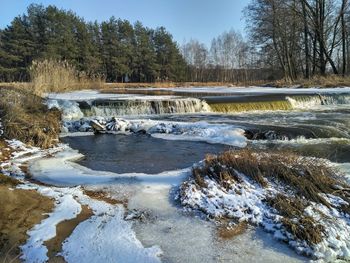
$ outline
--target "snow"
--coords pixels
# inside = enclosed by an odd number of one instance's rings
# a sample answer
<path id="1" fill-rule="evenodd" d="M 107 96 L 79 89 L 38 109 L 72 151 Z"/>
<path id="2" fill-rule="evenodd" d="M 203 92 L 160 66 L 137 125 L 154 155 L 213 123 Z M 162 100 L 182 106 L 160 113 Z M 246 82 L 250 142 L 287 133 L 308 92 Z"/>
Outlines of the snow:
<path id="1" fill-rule="evenodd" d="M 219 124 L 214 125 L 206 122 L 184 123 L 161 122 L 147 130 L 153 137 L 158 138 L 169 140 L 178 140 L 197 141 L 201 141 L 209 143 L 225 144 L 227 145 L 239 147 L 246 147 L 246 139 L 244 135 L 244 130 L 235 127 L 231 125 Z"/>
<path id="2" fill-rule="evenodd" d="M 244 130 L 236 127 L 234 125 L 220 124 L 210 124 L 206 122 L 197 122 L 191 123 L 166 121 L 144 120 L 130 120 L 114 118 L 110 119 L 100 118 L 98 119 L 83 119 L 79 121 L 67 122 L 63 123 L 69 132 L 82 131 L 82 127 L 87 131 L 92 131 L 89 128 L 91 121 L 97 122 L 104 126 L 106 131 L 117 132 L 123 132 L 121 133 L 129 132 L 136 133 L 142 131 L 146 132 L 154 137 L 169 140 L 182 140 L 201 141 L 211 143 L 217 143 L 240 147 L 246 147 L 246 139 L 244 135 Z"/>
<path id="3" fill-rule="evenodd" d="M 2 120 L 0 117 L 0 138 L 3 136 L 4 132 L 3 127 Z"/>
<path id="4" fill-rule="evenodd" d="M 56 108 L 60 110 L 62 115 L 62 119 L 65 120 L 79 119 L 84 117 L 84 115 L 80 108 L 78 103 L 76 101 L 64 100 L 47 100 L 46 103 L 49 109 Z"/>
<path id="5" fill-rule="evenodd" d="M 193 93 L 229 93 L 238 95 L 247 93 L 252 95 L 255 94 L 333 94 L 350 93 L 350 87 L 321 88 L 282 88 L 264 87 L 253 86 L 249 87 L 193 87 L 185 88 L 187 87 L 167 88 L 150 88 L 126 89 L 129 90 L 152 90 L 157 91 L 155 90 L 173 91 Z"/>
<path id="6" fill-rule="evenodd" d="M 56 206 L 53 212 L 49 214 L 47 218 L 28 232 L 29 238 L 26 244 L 21 247 L 23 255 L 20 258 L 26 262 L 45 262 L 48 260 L 47 253 L 47 249 L 42 243 L 56 236 L 56 225 L 62 221 L 74 218 L 81 212 L 81 205 L 86 205 L 92 209 L 94 215 L 87 220 L 81 223 L 75 228 L 73 232 L 63 243 L 62 251 L 59 255 L 63 256 L 67 262 L 80 262 L 84 258 L 92 262 L 160 262 L 159 257 L 162 253 L 159 247 L 144 248 L 133 232 L 131 224 L 123 219 L 125 211 L 122 205 L 113 205 L 92 199 L 85 195 L 80 187 L 68 188 L 60 188 L 40 186 L 33 184 L 27 184 L 18 188 L 35 190 L 44 195 L 55 199 Z"/>
<path id="7" fill-rule="evenodd" d="M 88 220 L 79 224 L 70 237 L 63 242 L 63 251 L 61 254 L 67 262 L 79 262 L 83 258 L 88 258 L 90 262 L 139 262 L 160 262 L 159 257 L 162 253 L 159 247 L 144 248 L 140 242 L 136 237 L 131 227 L 131 224 L 123 219 L 125 212 L 121 205 L 117 206 L 113 206 L 99 201 L 90 201 L 86 203 L 93 209 L 95 215 Z"/>
<path id="8" fill-rule="evenodd" d="M 116 100 L 167 100 L 176 99 L 182 97 L 174 96 L 154 96 L 142 95 L 128 94 L 106 93 L 101 93 L 96 90 L 80 90 L 82 91 L 77 91 L 62 93 L 50 93 L 45 95 L 49 100 L 53 100 L 76 101 L 90 101 L 99 99 Z"/>
<path id="9" fill-rule="evenodd" d="M 54 211 L 48 214 L 48 218 L 45 219 L 39 224 L 29 231 L 27 233 L 29 237 L 25 245 L 21 246 L 22 254 L 21 259 L 25 262 L 46 262 L 48 259 L 47 254 L 48 250 L 44 244 L 44 242 L 53 238 L 56 236 L 56 228 L 57 224 L 63 221 L 75 218 L 81 211 L 81 205 L 76 201 L 72 195 L 63 195 L 59 192 L 47 187 L 39 187 L 36 189 L 39 193 L 45 196 L 55 199 L 55 206 Z M 28 185 L 23 186 L 17 187 L 25 190 L 34 189 Z"/>
<path id="10" fill-rule="evenodd" d="M 227 190 L 215 181 L 207 177 L 204 178 L 207 187 L 200 187 L 196 184 L 195 180 L 191 178 L 182 184 L 179 197 L 183 205 L 188 209 L 193 209 L 203 211 L 210 218 L 219 218 L 224 217 L 249 222 L 255 225 L 262 226 L 267 232 L 271 232 L 275 238 L 286 242 L 299 253 L 327 262 L 333 262 L 337 259 L 350 260 L 350 254 L 350 215 L 342 213 L 335 208 L 345 201 L 338 197 L 330 196 L 326 196 L 327 200 L 331 203 L 333 207 L 329 208 L 323 205 L 311 202 L 304 212 L 305 214 L 314 218 L 315 222 L 324 226 L 325 230 L 325 235 L 322 241 L 318 244 L 311 246 L 304 241 L 300 240 L 293 236 L 281 225 L 282 219 L 278 212 L 270 207 L 264 202 L 267 197 L 272 197 L 279 193 L 289 196 L 291 194 L 276 185 L 269 183 L 268 188 L 263 188 L 253 183 L 240 173 L 237 174 L 243 182 L 231 184 L 231 188 Z"/>

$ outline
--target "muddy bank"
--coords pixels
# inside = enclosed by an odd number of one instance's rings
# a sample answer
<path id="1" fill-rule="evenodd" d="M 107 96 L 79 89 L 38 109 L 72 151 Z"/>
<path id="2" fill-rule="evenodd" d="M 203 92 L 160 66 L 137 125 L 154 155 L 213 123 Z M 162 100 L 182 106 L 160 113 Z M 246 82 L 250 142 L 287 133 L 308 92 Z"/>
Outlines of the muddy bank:
<path id="1" fill-rule="evenodd" d="M 45 214 L 51 212 L 54 206 L 54 204 L 52 200 L 39 194 L 35 191 L 14 189 L 18 183 L 17 181 L 0 174 L 0 198 L 1 202 L 0 211 L 0 262 L 8 262 L 19 261 L 20 251 L 19 246 L 25 243 L 27 236 L 27 231 L 39 223 L 46 217 Z"/>

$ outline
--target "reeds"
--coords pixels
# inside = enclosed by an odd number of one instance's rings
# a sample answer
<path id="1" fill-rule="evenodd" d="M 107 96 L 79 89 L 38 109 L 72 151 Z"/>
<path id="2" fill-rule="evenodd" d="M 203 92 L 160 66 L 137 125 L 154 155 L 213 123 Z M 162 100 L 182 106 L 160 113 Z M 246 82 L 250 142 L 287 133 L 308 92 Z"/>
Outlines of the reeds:
<path id="1" fill-rule="evenodd" d="M 50 92 L 61 92 L 80 89 L 85 89 L 98 88 L 102 87 L 104 82 L 104 78 L 97 74 L 88 74 L 82 71 L 78 71 L 75 66 L 66 61 L 47 59 L 46 60 L 36 61 L 38 60 L 33 61 L 29 69 L 31 81 L 31 85 L 32 89 L 35 94 L 40 96 L 45 93 Z"/>

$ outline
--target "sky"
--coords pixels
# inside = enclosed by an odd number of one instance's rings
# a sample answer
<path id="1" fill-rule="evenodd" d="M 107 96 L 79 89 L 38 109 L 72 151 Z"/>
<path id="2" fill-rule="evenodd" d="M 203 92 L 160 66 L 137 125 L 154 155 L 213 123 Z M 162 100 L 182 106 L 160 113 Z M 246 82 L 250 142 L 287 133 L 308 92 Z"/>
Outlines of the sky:
<path id="1" fill-rule="evenodd" d="M 249 0 L 43 0 L 39 1 L 31 0 L 0 0 L 0 28 L 5 28 L 12 20 L 16 16 L 25 13 L 28 5 L 32 3 L 42 4 L 46 6 L 51 4 L 61 8 L 74 11 L 78 16 L 82 17 L 87 21 L 103 21 L 108 19 L 112 16 L 119 18 L 126 19 L 133 23 L 139 20 L 147 27 L 155 28 L 159 26 L 164 26 L 173 36 L 176 41 L 180 44 L 193 38 L 209 46 L 213 37 L 217 36 L 223 32 L 232 28 L 239 31 L 244 35 L 245 27 L 242 11 L 249 2 Z"/>

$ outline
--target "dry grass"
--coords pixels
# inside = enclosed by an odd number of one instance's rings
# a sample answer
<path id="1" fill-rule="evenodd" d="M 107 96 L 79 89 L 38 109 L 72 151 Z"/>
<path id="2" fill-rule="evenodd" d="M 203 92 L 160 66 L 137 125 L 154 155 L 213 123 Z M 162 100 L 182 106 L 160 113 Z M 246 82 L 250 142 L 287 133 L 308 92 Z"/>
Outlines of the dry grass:
<path id="1" fill-rule="evenodd" d="M 44 104 L 42 98 L 32 94 L 28 91 L 21 89 L 0 87 L 0 116 L 2 119 L 4 127 L 4 136 L 8 139 L 18 139 L 25 143 L 35 146 L 46 148 L 53 146 L 58 142 L 58 135 L 60 131 L 60 121 L 61 115 L 58 110 L 48 110 Z"/>
<path id="2" fill-rule="evenodd" d="M 226 174 L 230 175 L 231 180 L 237 181 L 236 170 L 251 178 L 263 187 L 267 186 L 268 181 L 283 185 L 293 191 L 302 198 L 329 206 L 328 202 L 319 194 L 321 193 L 337 195 L 347 201 L 350 201 L 348 193 L 344 191 L 338 191 L 339 187 L 348 188 L 345 184 L 340 182 L 337 170 L 331 167 L 321 160 L 303 157 L 291 152 L 265 153 L 258 152 L 248 149 L 237 151 L 228 151 L 214 157 L 212 156 L 207 156 L 203 173 L 207 174 L 222 184 L 221 175 Z M 224 169 L 222 165 L 226 165 Z"/>
<path id="3" fill-rule="evenodd" d="M 206 157 L 204 167 L 193 169 L 193 176 L 196 182 L 199 187 L 207 187 L 202 177 L 207 176 L 215 181 L 228 190 L 234 184 L 240 183 L 240 178 L 237 173 L 242 173 L 264 188 L 272 184 L 291 194 L 287 196 L 280 194 L 265 200 L 268 205 L 276 210 L 283 218 L 282 223 L 287 230 L 296 237 L 310 244 L 315 244 L 319 243 L 324 235 L 324 229 L 311 217 L 305 216 L 304 211 L 307 206 L 312 202 L 320 203 L 331 208 L 331 204 L 319 194 L 330 194 L 338 196 L 349 203 L 350 199 L 349 186 L 341 181 L 337 171 L 319 159 L 305 158 L 291 152 L 267 153 L 259 152 L 248 149 L 237 151 L 227 151 L 217 156 L 209 155 Z M 339 209 L 346 213 L 350 210 L 349 206 L 344 206 Z"/>
<path id="4" fill-rule="evenodd" d="M 322 76 L 316 75 L 309 79 L 301 79 L 291 82 L 286 81 L 284 80 L 280 80 L 273 83 L 274 86 L 281 87 L 299 85 L 306 88 L 311 87 L 325 87 L 323 88 L 335 87 L 350 86 L 350 76 L 342 77 L 344 76 L 336 75 L 332 75 Z"/>
<path id="5" fill-rule="evenodd" d="M 304 200 L 298 197 L 288 197 L 284 195 L 280 194 L 272 198 L 268 198 L 267 203 L 272 207 L 278 211 L 281 216 L 283 216 L 282 222 L 287 231 L 297 238 L 301 240 L 305 240 L 309 245 L 320 243 L 325 233 L 324 227 L 316 222 L 312 217 L 305 216 L 303 212 L 308 205 L 307 201 Z"/>
<path id="6" fill-rule="evenodd" d="M 10 187 L 14 187 L 18 185 L 19 184 L 21 183 L 17 180 L 8 176 L 7 176 L 0 174 L 0 185 L 6 185 Z"/>
<path id="7" fill-rule="evenodd" d="M 218 236 L 223 239 L 231 239 L 235 237 L 244 233 L 248 228 L 248 224 L 245 220 L 234 225 L 222 224 L 218 229 Z"/>
<path id="8" fill-rule="evenodd" d="M 90 198 L 105 202 L 114 205 L 121 204 L 125 207 L 127 207 L 128 202 L 125 198 L 125 200 L 119 200 L 111 198 L 108 194 L 102 191 L 96 191 L 88 190 L 84 189 L 84 194 L 90 197 Z"/>
<path id="9" fill-rule="evenodd" d="M 104 81 L 103 77 L 99 75 L 88 74 L 85 72 L 78 71 L 75 67 L 66 61 L 52 60 L 44 60 L 40 61 L 33 61 L 29 69 L 30 74 L 31 78 L 31 86 L 33 93 L 40 96 L 44 93 L 51 92 L 61 92 L 80 89 L 94 89 L 99 88 L 103 85 Z"/>

